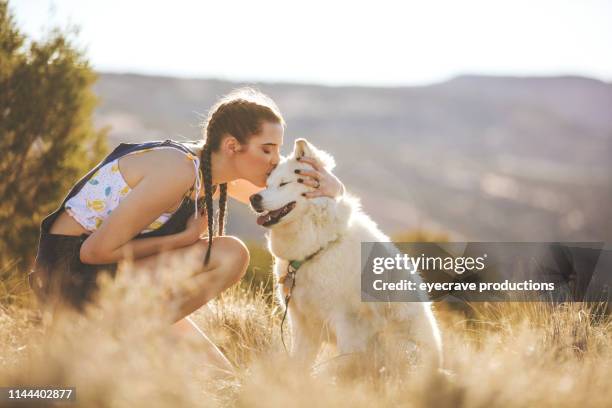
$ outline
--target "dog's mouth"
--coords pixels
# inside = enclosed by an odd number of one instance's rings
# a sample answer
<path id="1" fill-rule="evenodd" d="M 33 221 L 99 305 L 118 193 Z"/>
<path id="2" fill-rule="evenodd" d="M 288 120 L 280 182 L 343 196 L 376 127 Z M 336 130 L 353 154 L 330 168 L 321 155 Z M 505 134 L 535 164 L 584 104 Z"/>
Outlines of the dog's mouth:
<path id="1" fill-rule="evenodd" d="M 293 201 L 278 209 L 270 211 L 258 217 L 257 218 L 257 224 L 262 226 L 267 227 L 271 226 L 277 223 L 285 216 L 295 208 L 296 203 L 297 202 Z"/>

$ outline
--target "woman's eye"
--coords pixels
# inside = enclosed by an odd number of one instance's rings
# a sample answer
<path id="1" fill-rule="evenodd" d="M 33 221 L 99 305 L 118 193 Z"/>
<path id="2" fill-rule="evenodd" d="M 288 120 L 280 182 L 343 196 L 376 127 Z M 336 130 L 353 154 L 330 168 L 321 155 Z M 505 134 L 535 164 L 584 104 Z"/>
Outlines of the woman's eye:
<path id="1" fill-rule="evenodd" d="M 262 151 L 266 154 L 271 154 L 271 151 L 265 150 Z"/>

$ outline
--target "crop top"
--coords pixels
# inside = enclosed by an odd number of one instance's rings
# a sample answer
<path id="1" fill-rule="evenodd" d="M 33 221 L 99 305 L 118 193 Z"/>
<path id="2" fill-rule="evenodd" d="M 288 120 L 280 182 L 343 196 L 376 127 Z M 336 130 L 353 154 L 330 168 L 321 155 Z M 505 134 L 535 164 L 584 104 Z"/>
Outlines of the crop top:
<path id="1" fill-rule="evenodd" d="M 127 195 L 131 190 L 120 171 L 117 158 L 106 164 L 96 171 L 78 193 L 65 202 L 65 211 L 86 229 L 93 232 L 101 226 L 103 222 Z M 199 164 L 199 158 L 192 154 L 183 152 L 188 160 L 193 162 L 196 174 L 195 189 L 196 193 L 195 208 L 195 217 L 198 216 L 197 204 L 202 184 L 202 176 Z M 159 229 L 174 213 L 163 213 L 141 232 L 144 233 Z M 130 153 L 127 155 L 141 154 L 151 150 L 164 148 L 177 149 L 166 146 L 145 149 Z"/>

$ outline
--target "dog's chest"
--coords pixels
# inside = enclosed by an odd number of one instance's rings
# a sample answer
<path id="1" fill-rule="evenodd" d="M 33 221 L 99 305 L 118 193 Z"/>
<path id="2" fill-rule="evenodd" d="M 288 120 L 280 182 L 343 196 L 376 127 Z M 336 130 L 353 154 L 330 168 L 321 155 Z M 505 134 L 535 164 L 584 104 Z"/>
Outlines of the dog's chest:
<path id="1" fill-rule="evenodd" d="M 279 294 L 283 302 L 291 292 L 291 307 L 310 317 L 319 317 L 325 320 L 331 312 L 348 303 L 352 303 L 349 298 L 359 296 L 359 292 L 348 281 L 355 277 L 348 278 L 339 265 L 325 262 L 325 255 L 312 261 L 304 263 L 292 274 L 288 261 L 277 259 L 274 270 L 279 282 Z"/>

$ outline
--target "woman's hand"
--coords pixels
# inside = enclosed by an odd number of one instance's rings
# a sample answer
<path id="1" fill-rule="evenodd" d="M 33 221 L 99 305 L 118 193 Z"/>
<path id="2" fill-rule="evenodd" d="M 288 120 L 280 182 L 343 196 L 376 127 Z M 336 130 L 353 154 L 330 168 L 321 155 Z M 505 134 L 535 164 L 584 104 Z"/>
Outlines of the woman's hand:
<path id="1" fill-rule="evenodd" d="M 315 189 L 315 191 L 304 193 L 305 197 L 310 198 L 326 196 L 332 198 L 336 198 L 344 194 L 344 187 L 338 178 L 321 166 L 313 159 L 305 157 L 297 158 L 302 163 L 306 163 L 312 166 L 314 170 L 296 170 L 296 172 L 300 177 L 298 181 Z"/>
<path id="2" fill-rule="evenodd" d="M 208 233 L 208 223 L 206 212 L 199 208 L 200 215 L 195 219 L 195 214 L 191 215 L 187 222 L 185 231 L 183 233 L 187 246 L 196 242 L 204 235 Z"/>

